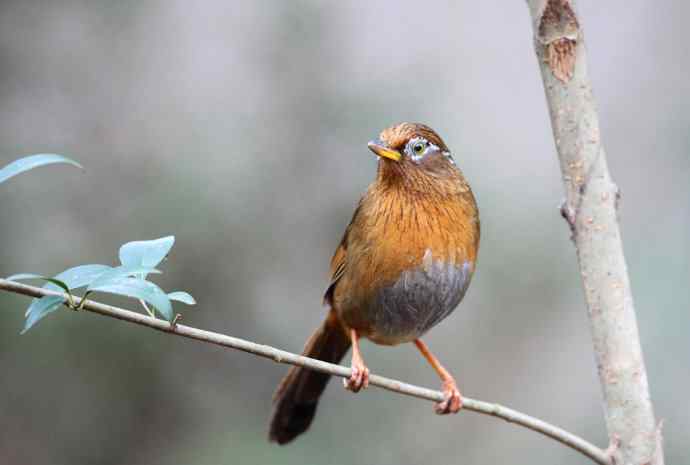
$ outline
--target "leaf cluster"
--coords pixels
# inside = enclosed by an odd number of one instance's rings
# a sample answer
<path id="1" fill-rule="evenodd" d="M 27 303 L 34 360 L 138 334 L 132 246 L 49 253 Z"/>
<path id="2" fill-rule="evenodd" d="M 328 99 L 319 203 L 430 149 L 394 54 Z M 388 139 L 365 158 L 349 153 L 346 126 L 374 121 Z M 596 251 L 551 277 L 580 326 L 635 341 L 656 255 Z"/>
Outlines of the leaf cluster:
<path id="1" fill-rule="evenodd" d="M 45 296 L 32 301 L 25 313 L 26 319 L 22 334 L 26 332 L 46 316 L 56 311 L 64 305 L 75 310 L 81 309 L 87 298 L 94 292 L 108 293 L 138 299 L 150 316 L 155 317 L 156 312 L 170 322 L 175 320 L 171 302 L 176 301 L 191 305 L 197 303 L 189 293 L 181 291 L 166 293 L 159 286 L 147 279 L 149 275 L 162 273 L 156 267 L 166 259 L 175 241 L 174 236 L 166 236 L 158 239 L 128 242 L 121 246 L 119 252 L 120 265 L 112 266 L 97 264 L 80 265 L 68 269 L 52 277 L 29 273 L 16 274 L 6 279 L 15 281 L 37 279 L 47 282 L 42 288 L 54 291 L 62 290 L 66 294 Z M 55 154 L 38 154 L 19 159 L 0 169 L 0 183 L 29 170 L 50 164 L 63 163 L 82 168 L 80 164 L 66 157 Z M 75 297 L 75 290 L 83 290 L 83 295 Z"/>

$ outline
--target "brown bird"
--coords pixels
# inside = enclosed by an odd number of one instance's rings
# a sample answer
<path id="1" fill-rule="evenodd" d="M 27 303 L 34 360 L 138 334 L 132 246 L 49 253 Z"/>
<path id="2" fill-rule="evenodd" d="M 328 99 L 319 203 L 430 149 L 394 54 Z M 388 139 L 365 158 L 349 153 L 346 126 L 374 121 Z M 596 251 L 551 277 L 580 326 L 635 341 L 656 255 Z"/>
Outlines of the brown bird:
<path id="1" fill-rule="evenodd" d="M 442 139 L 427 125 L 403 122 L 381 132 L 378 139 L 367 145 L 379 158 L 377 176 L 360 201 L 331 262 L 331 281 L 325 293 L 324 302 L 330 307 L 326 319 L 306 343 L 303 355 L 338 364 L 352 345 L 352 375 L 344 381 L 346 389 L 357 392 L 369 384 L 369 370 L 363 360 L 358 340 L 363 336 L 377 344 L 390 345 L 413 342 L 441 378 L 445 400 L 436 405 L 436 413 L 458 413 L 463 403 L 455 380 L 419 338 L 450 314 L 463 298 L 474 272 L 480 237 L 478 210 L 470 187 Z M 270 440 L 283 444 L 292 440 L 308 428 L 314 416 L 319 398 L 331 375 L 293 366 L 278 387 L 274 399 L 274 409 L 270 425 Z"/>

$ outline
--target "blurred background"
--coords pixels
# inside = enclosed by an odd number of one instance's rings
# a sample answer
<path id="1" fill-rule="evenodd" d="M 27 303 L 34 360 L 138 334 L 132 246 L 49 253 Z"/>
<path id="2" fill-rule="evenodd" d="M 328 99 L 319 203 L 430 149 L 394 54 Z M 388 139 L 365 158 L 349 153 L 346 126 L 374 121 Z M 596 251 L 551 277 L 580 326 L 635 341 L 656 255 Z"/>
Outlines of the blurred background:
<path id="1" fill-rule="evenodd" d="M 374 176 L 376 162 L 365 146 L 382 128 L 403 120 L 427 122 L 443 136 L 472 184 L 480 206 L 483 233 L 478 271 L 461 308 L 426 337 L 429 344 L 458 378 L 465 395 L 502 403 L 559 425 L 604 447 L 607 441 L 585 307 L 569 232 L 557 210 L 563 193 L 525 2 L 254 1 L 55 1 L 3 0 L 0 4 L 0 166 L 31 153 L 58 152 L 82 162 L 86 173 L 60 166 L 38 169 L 0 186 L 0 277 L 21 271 L 54 274 L 79 263 L 115 264 L 120 243 L 175 234 L 177 242 L 158 282 L 165 290 L 188 289 L 200 303 L 193 309 L 180 306 L 187 324 L 297 351 L 325 313 L 320 300 L 328 280 L 328 263 L 359 197 Z M 472 412 L 445 419 L 432 414 L 432 404 L 371 389 L 355 397 L 331 382 L 310 432 L 283 449 L 266 442 L 272 391 L 288 367 L 241 353 L 168 336 L 128 324 L 84 313 L 57 312 L 20 338 L 27 298 L 2 293 L 0 303 L 0 464 L 382 464 L 589 463 L 582 456 L 529 431 Z M 690 226 L 690 47 L 686 38 L 689 3 L 578 1 L 610 168 L 622 191 L 622 226 L 656 415 L 663 419 L 668 463 L 686 463 L 689 432 Z M 438 380 L 412 346 L 385 348 L 364 342 L 364 355 L 374 372 L 437 388 Z M 133 308 L 135 301 L 103 299 Z"/>

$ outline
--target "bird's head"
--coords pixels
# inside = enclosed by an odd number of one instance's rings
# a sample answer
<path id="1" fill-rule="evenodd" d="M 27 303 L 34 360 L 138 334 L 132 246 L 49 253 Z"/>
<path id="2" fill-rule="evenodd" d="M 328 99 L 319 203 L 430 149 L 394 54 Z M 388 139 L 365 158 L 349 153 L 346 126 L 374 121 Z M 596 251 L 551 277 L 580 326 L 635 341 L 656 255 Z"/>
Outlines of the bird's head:
<path id="1" fill-rule="evenodd" d="M 401 123 L 382 131 L 377 139 L 369 142 L 368 146 L 379 158 L 379 181 L 397 183 L 401 180 L 405 184 L 418 190 L 428 185 L 441 181 L 451 182 L 460 180 L 463 185 L 464 180 L 460 171 L 456 166 L 449 149 L 437 133 L 428 126 L 418 123 Z M 444 182 L 434 187 L 443 187 Z"/>

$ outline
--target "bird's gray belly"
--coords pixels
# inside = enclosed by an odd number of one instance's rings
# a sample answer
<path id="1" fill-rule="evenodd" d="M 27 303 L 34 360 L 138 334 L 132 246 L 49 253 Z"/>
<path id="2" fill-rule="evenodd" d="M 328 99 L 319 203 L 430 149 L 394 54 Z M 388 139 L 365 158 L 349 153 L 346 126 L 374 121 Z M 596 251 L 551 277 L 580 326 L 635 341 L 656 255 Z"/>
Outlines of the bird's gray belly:
<path id="1" fill-rule="evenodd" d="M 397 282 L 380 290 L 371 303 L 369 314 L 373 316 L 368 337 L 375 342 L 382 344 L 396 344 L 413 341 L 418 338 L 450 314 L 461 301 L 469 285 L 473 270 L 472 263 L 466 262 L 460 265 L 446 263 L 437 260 L 416 269 L 403 272 Z"/>

